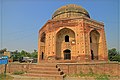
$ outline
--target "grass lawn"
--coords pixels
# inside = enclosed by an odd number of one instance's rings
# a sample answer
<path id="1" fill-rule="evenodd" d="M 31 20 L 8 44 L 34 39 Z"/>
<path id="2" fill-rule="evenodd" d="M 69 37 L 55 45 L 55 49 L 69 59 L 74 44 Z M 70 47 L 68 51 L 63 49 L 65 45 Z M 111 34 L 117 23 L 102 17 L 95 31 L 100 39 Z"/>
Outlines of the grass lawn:
<path id="1" fill-rule="evenodd" d="M 0 74 L 0 80 L 13 80 L 13 77 L 12 77 L 8 75 L 6 75 L 6 78 L 4 74 Z"/>
<path id="2" fill-rule="evenodd" d="M 104 74 L 100 74 L 90 73 L 85 74 L 81 72 L 82 73 L 76 74 L 71 74 L 66 76 L 71 77 L 84 77 L 85 78 L 92 77 L 96 80 L 112 80 L 114 77 L 115 79 L 114 80 L 116 79 L 117 80 L 118 80 L 118 76 L 112 76 Z"/>

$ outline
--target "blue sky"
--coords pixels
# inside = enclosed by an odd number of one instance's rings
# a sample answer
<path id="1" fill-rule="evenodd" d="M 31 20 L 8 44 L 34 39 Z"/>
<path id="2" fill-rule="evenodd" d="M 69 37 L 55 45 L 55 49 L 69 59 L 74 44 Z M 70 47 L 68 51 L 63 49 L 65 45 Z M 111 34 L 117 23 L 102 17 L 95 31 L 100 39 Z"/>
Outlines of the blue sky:
<path id="1" fill-rule="evenodd" d="M 108 49 L 111 48 L 116 48 L 120 50 L 119 45 L 120 45 L 119 40 L 120 40 L 119 31 L 120 30 L 119 25 L 119 0 L 0 0 L 0 46 L 1 44 L 0 49 L 6 48 L 10 51 L 19 50 L 19 51 L 24 50 L 31 52 L 32 51 L 35 49 L 37 49 L 38 37 L 38 31 L 47 21 L 47 20 L 51 19 L 52 15 L 56 9 L 57 10 L 60 7 L 67 4 L 76 4 L 81 6 L 86 9 L 89 13 L 92 19 L 102 22 L 104 22 L 105 26 L 106 37 L 107 41 Z M 1 36 L 2 34 L 2 38 Z"/>

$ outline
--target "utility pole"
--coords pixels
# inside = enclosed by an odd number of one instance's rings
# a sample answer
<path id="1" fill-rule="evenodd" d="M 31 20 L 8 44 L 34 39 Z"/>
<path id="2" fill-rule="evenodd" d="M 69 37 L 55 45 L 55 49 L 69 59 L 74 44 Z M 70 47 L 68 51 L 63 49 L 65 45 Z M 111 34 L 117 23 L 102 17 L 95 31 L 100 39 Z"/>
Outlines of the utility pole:
<path id="1" fill-rule="evenodd" d="M 3 11 L 2 13 L 3 9 L 3 0 L 1 0 L 1 46 L 0 44 L 2 50 L 3 44 L 2 40 L 3 36 L 2 28 L 3 26 Z"/>

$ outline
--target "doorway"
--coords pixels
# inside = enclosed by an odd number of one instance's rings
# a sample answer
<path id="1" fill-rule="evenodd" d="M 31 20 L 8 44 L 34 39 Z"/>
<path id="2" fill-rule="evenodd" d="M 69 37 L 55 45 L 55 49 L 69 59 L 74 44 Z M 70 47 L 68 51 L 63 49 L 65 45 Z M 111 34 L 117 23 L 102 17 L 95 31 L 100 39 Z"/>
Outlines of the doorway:
<path id="1" fill-rule="evenodd" d="M 44 53 L 42 52 L 41 58 L 43 61 L 44 57 Z"/>
<path id="2" fill-rule="evenodd" d="M 71 58 L 71 51 L 68 49 L 67 49 L 63 51 L 64 53 L 64 60 L 70 60 Z"/>
<path id="3" fill-rule="evenodd" d="M 91 60 L 94 60 L 94 54 L 92 49 L 91 52 Z"/>
<path id="4" fill-rule="evenodd" d="M 92 30 L 90 33 L 90 42 L 91 56 L 91 60 L 98 60 L 99 46 L 100 37 L 100 33 L 96 30 Z"/>

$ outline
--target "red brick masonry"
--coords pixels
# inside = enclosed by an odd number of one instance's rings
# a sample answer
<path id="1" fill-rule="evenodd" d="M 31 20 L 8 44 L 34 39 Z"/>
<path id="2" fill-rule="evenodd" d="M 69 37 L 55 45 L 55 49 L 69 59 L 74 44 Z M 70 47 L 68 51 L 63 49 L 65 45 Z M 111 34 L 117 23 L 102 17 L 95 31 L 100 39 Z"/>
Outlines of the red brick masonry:
<path id="1" fill-rule="evenodd" d="M 93 71 L 95 73 L 102 74 L 106 74 L 115 76 L 119 76 L 120 74 L 120 63 L 116 62 L 86 62 L 82 63 L 56 63 L 56 65 L 60 67 L 61 71 L 62 69 L 64 73 L 67 74 L 76 74 L 81 72 L 86 73 L 90 73 L 88 72 Z M 9 63 L 7 66 L 7 72 L 12 73 L 16 71 L 26 71 L 26 72 L 30 69 L 32 68 L 30 67 L 33 67 L 37 65 L 38 64 L 34 64 L 22 63 L 23 64 L 19 63 Z M 1 68 L 2 67 L 1 69 L 0 67 L 0 73 L 1 72 L 3 72 L 3 67 L 3 66 L 0 65 L 0 66 Z M 44 64 L 43 62 L 42 64 Z"/>
<path id="2" fill-rule="evenodd" d="M 120 76 L 120 63 L 114 62 L 108 62 L 110 63 L 106 62 L 108 63 L 104 62 L 95 62 L 97 63 L 94 62 L 92 63 L 58 63 L 58 65 L 61 69 L 62 70 L 67 74 L 79 74 L 81 72 L 85 73 L 89 73 L 91 70 L 93 73 L 100 74 L 105 74 L 115 76 Z"/>

